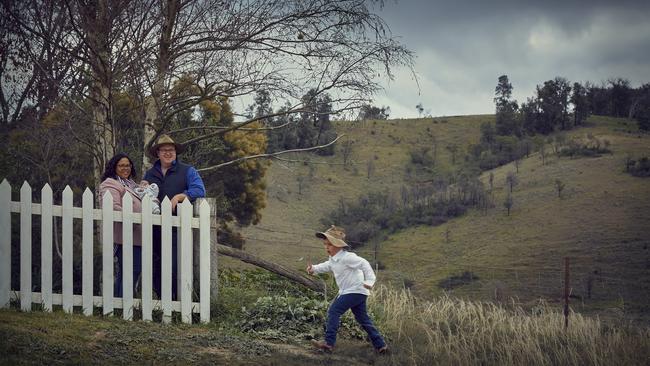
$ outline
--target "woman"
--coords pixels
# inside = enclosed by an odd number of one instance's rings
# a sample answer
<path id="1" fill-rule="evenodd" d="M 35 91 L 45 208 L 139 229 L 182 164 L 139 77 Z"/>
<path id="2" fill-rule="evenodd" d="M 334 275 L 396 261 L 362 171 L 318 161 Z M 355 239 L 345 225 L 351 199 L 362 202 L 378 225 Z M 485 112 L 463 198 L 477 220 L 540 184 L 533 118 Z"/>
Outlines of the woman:
<path id="1" fill-rule="evenodd" d="M 106 164 L 99 190 L 100 195 L 99 200 L 101 205 L 105 192 L 109 192 L 112 196 L 113 200 L 113 207 L 114 211 L 122 211 L 122 200 L 125 194 L 131 195 L 133 204 L 132 209 L 133 212 L 141 212 L 141 200 L 135 190 L 140 186 L 134 181 L 136 170 L 132 161 L 125 153 L 118 153 Z M 115 270 L 114 273 L 114 296 L 118 297 L 122 297 L 123 252 L 122 247 L 123 242 L 122 237 L 122 223 L 116 222 L 113 229 Z M 140 225 L 133 225 L 133 273 L 134 293 L 141 271 L 141 229 Z"/>

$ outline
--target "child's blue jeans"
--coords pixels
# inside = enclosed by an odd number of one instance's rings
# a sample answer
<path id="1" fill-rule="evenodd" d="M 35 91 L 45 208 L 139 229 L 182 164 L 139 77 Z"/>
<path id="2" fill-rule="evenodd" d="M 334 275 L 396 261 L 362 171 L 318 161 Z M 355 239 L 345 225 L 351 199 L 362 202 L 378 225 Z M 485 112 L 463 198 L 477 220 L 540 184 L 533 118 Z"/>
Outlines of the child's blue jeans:
<path id="1" fill-rule="evenodd" d="M 335 345 L 337 333 L 340 323 L 341 316 L 350 308 L 353 313 L 356 320 L 368 334 L 373 346 L 377 349 L 385 346 L 384 340 L 372 322 L 367 313 L 366 304 L 367 295 L 353 293 L 341 295 L 336 298 L 329 307 L 325 338 L 326 343 L 331 346 Z"/>

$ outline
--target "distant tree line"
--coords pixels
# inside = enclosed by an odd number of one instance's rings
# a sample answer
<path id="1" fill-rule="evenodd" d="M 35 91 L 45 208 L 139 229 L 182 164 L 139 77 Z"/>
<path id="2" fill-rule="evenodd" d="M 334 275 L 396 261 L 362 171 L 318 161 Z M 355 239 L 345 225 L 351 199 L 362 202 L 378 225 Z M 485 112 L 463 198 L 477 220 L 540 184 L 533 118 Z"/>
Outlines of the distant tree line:
<path id="1" fill-rule="evenodd" d="M 526 135 L 542 134 L 546 135 L 558 130 L 566 130 L 583 125 L 589 115 L 593 114 L 606 116 L 632 118 L 637 119 L 640 129 L 645 130 L 650 129 L 650 84 L 645 84 L 638 88 L 632 88 L 628 80 L 620 78 L 611 79 L 600 86 L 587 82 L 583 85 L 578 82 L 571 83 L 563 77 L 557 77 L 537 86 L 535 95 L 529 98 L 519 106 L 516 100 L 511 98 L 513 88 L 506 74 L 498 77 L 498 83 L 495 89 L 496 119 L 495 127 L 497 135 L 514 135 L 519 137 Z"/>
<path id="2" fill-rule="evenodd" d="M 324 145 L 336 138 L 337 134 L 331 122 L 332 106 L 332 101 L 328 93 L 319 93 L 314 89 L 309 90 L 302 98 L 303 107 L 298 114 L 292 114 L 286 113 L 295 108 L 288 103 L 274 111 L 270 93 L 263 89 L 257 92 L 253 103 L 248 108 L 248 118 L 262 118 L 264 126 L 271 127 L 267 131 L 267 153 L 273 153 L 285 150 L 307 148 Z M 317 154 L 326 156 L 334 154 L 334 144 L 314 151 Z"/>
<path id="3" fill-rule="evenodd" d="M 610 152 L 608 143 L 592 139 L 585 143 L 570 141 L 568 147 L 557 148 L 565 142 L 543 137 L 549 134 L 568 130 L 583 125 L 591 114 L 619 117 L 636 118 L 640 130 L 650 130 L 650 83 L 637 88 L 631 88 L 629 81 L 621 78 L 611 79 L 605 84 L 598 86 L 588 82 L 583 85 L 578 82 L 571 83 L 565 78 L 557 77 L 537 86 L 535 94 L 520 105 L 512 96 L 513 87 L 506 75 L 501 75 L 495 88 L 495 123 L 484 122 L 481 126 L 481 134 L 480 143 L 469 146 L 469 154 L 482 170 L 490 169 L 522 158 L 537 150 L 545 157 L 545 144 L 552 144 L 559 155 L 566 156 L 584 155 L 589 156 Z"/>

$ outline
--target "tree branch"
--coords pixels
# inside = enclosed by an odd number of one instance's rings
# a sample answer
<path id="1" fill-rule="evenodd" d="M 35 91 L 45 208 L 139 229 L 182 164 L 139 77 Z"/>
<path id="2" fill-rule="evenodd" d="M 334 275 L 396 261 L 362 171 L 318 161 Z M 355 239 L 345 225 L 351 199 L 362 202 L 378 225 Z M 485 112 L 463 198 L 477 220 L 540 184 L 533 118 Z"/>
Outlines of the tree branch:
<path id="1" fill-rule="evenodd" d="M 196 169 L 200 172 L 213 170 L 237 163 L 253 159 L 269 158 L 273 158 L 277 156 L 289 153 L 297 152 L 301 152 L 312 151 L 324 148 L 336 143 L 339 139 L 346 135 L 339 135 L 332 141 L 324 145 L 321 145 L 308 148 L 294 149 L 286 150 L 274 153 L 266 154 L 261 154 L 243 157 L 209 167 L 198 169 Z"/>

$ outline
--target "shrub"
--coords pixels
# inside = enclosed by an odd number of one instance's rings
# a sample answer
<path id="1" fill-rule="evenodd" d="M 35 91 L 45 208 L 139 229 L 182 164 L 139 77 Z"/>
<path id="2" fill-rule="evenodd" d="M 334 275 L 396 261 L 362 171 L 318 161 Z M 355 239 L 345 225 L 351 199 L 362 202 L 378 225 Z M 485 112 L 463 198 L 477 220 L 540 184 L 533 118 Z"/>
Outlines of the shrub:
<path id="1" fill-rule="evenodd" d="M 630 174 L 637 177 L 650 177 L 650 159 L 647 157 L 643 157 L 638 160 L 628 159 L 626 162 L 626 171 Z"/>
<path id="2" fill-rule="evenodd" d="M 244 309 L 243 319 L 240 323 L 241 329 L 245 332 L 253 333 L 263 338 L 285 341 L 291 339 L 295 340 L 306 339 L 322 338 L 329 304 L 323 300 L 306 297 L 272 296 L 261 297 L 249 308 Z M 349 311 L 342 316 L 338 336 L 342 338 L 350 338 L 363 339 L 366 335 L 365 331 L 357 324 L 350 310 Z M 369 314 L 372 319 L 375 315 L 369 309 Z"/>
<path id="3" fill-rule="evenodd" d="M 447 278 L 442 280 L 438 282 L 438 287 L 448 290 L 451 290 L 458 287 L 469 284 L 473 281 L 477 280 L 480 278 L 470 271 L 466 271 L 459 275 L 453 275 Z"/>
<path id="4" fill-rule="evenodd" d="M 562 147 L 558 152 L 558 156 L 568 156 L 572 158 L 577 156 L 592 157 L 598 157 L 605 153 L 609 153 L 613 152 L 609 148 L 610 144 L 608 140 L 601 140 L 591 135 L 588 135 L 586 140 L 577 139 L 573 139 L 568 142 L 566 146 Z"/>

